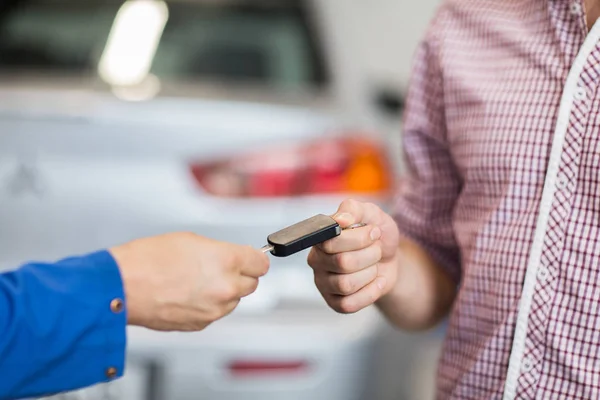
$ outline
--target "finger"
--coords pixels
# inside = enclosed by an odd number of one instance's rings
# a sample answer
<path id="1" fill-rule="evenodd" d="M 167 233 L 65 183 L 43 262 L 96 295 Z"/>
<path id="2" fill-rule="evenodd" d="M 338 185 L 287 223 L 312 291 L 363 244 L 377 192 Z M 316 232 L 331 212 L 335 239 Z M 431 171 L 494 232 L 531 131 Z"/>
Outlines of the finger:
<path id="1" fill-rule="evenodd" d="M 244 297 L 249 295 L 255 292 L 258 286 L 259 282 L 257 278 L 245 276 L 239 276 L 239 297 Z"/>
<path id="2" fill-rule="evenodd" d="M 364 223 L 372 225 L 377 225 L 381 224 L 382 215 L 384 214 L 380 208 L 374 204 L 361 202 L 351 199 L 347 199 L 341 203 L 337 211 L 332 218 L 334 218 L 342 228 L 349 226 L 355 223 Z"/>
<path id="3" fill-rule="evenodd" d="M 237 307 L 241 300 L 237 299 L 229 302 L 225 304 L 222 308 L 221 313 L 221 317 L 217 319 L 220 319 L 228 315 Z"/>
<path id="4" fill-rule="evenodd" d="M 314 248 L 309 255 L 308 263 L 315 271 L 339 273 L 344 274 L 354 273 L 377 263 L 381 260 L 382 253 L 380 241 L 374 243 L 370 246 L 364 249 L 348 252 L 339 253 L 331 255 L 324 252 L 318 248 Z"/>
<path id="5" fill-rule="evenodd" d="M 379 277 L 357 292 L 348 296 L 344 296 L 330 295 L 326 300 L 331 307 L 338 312 L 347 314 L 356 312 L 372 304 L 380 298 L 386 283 L 386 279 L 383 277 Z"/>
<path id="6" fill-rule="evenodd" d="M 320 291 L 323 293 L 339 295 L 352 295 L 360 290 L 376 279 L 377 275 L 377 265 L 372 265 L 372 266 L 364 269 L 352 274 L 338 274 L 326 272 L 315 273 L 315 282 Z"/>
<path id="7" fill-rule="evenodd" d="M 363 203 L 357 201 L 352 199 L 347 199 L 342 202 L 338 208 L 337 212 L 331 217 L 343 228 L 353 224 L 361 221 L 363 217 Z"/>
<path id="8" fill-rule="evenodd" d="M 236 259 L 239 263 L 240 267 L 239 271 L 243 275 L 250 277 L 257 278 L 265 275 L 269 271 L 270 261 L 268 256 L 261 251 L 248 246 L 240 246 Z"/>
<path id="9" fill-rule="evenodd" d="M 338 236 L 319 245 L 319 246 L 325 253 L 334 254 L 358 250 L 366 248 L 381 237 L 381 229 L 376 226 L 366 226 L 360 228 L 352 229 L 344 231 Z"/>

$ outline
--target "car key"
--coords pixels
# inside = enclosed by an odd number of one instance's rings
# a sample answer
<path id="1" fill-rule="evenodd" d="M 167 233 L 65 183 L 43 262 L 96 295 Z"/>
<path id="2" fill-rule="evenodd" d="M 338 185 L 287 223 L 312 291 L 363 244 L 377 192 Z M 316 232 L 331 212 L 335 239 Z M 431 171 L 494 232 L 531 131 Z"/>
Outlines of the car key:
<path id="1" fill-rule="evenodd" d="M 367 225 L 363 223 L 354 224 L 346 228 L 342 229 L 336 221 L 329 216 L 319 214 L 283 229 L 268 236 L 267 240 L 268 244 L 261 249 L 264 253 L 269 252 L 273 255 L 279 257 L 286 257 L 316 245 L 340 235 L 342 230 L 358 228 Z"/>

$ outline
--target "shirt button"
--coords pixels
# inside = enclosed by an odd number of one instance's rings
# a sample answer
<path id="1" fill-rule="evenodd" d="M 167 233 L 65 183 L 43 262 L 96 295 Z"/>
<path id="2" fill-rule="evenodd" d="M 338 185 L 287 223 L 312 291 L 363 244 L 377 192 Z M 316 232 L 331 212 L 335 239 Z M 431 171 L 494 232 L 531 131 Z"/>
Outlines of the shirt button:
<path id="1" fill-rule="evenodd" d="M 529 358 L 524 358 L 522 364 L 522 371 L 523 373 L 527 373 L 531 371 L 533 368 L 533 361 Z"/>
<path id="2" fill-rule="evenodd" d="M 117 373 L 117 369 L 114 367 L 110 367 L 106 369 L 105 373 L 107 378 L 109 379 L 113 379 L 116 377 Z"/>
<path id="3" fill-rule="evenodd" d="M 582 8 L 581 4 L 577 1 L 572 2 L 570 8 L 570 13 L 574 16 L 580 16 L 582 13 Z"/>
<path id="4" fill-rule="evenodd" d="M 113 299 L 110 304 L 110 308 L 113 313 L 121 313 L 123 310 L 123 302 L 121 299 L 117 298 L 115 299 Z"/>
<path id="5" fill-rule="evenodd" d="M 560 190 L 565 190 L 567 187 L 569 182 L 566 176 L 562 175 L 560 175 L 557 181 L 557 188 Z"/>
<path id="6" fill-rule="evenodd" d="M 549 276 L 549 274 L 548 269 L 542 266 L 540 266 L 537 273 L 538 281 L 543 284 L 544 283 L 546 282 Z"/>
<path id="7" fill-rule="evenodd" d="M 587 95 L 586 90 L 582 87 L 578 87 L 575 92 L 575 99 L 580 101 L 585 100 Z"/>

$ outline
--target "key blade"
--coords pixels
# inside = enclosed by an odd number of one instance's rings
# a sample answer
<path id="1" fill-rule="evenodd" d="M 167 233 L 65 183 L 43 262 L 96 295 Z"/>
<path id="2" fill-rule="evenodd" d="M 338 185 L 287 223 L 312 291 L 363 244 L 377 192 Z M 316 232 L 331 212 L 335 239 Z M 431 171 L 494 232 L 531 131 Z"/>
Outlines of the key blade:
<path id="1" fill-rule="evenodd" d="M 270 252 L 274 250 L 274 246 L 269 244 L 264 246 L 261 249 L 262 252 L 265 253 Z"/>

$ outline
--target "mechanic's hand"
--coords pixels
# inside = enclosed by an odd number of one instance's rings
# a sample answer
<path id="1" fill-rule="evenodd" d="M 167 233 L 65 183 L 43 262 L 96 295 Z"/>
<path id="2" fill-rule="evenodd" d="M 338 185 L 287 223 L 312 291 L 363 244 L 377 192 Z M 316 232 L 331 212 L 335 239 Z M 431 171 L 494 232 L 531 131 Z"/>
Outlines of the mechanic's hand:
<path id="1" fill-rule="evenodd" d="M 355 223 L 366 223 L 367 226 L 343 231 L 339 236 L 312 248 L 308 258 L 308 263 L 314 270 L 315 283 L 329 306 L 338 312 L 345 313 L 354 313 L 372 304 L 394 287 L 397 277 L 399 238 L 398 229 L 393 219 L 374 204 L 360 202 L 353 200 L 345 200 L 333 217 L 343 228 Z"/>
<path id="2" fill-rule="evenodd" d="M 157 330 L 197 331 L 228 314 L 236 307 L 241 298 L 254 292 L 258 284 L 258 278 L 264 275 L 269 267 L 269 259 L 264 253 L 249 247 L 216 241 L 190 233 L 174 233 L 137 240 L 109 249 L 120 268 L 125 290 L 129 325 L 138 325 Z"/>

